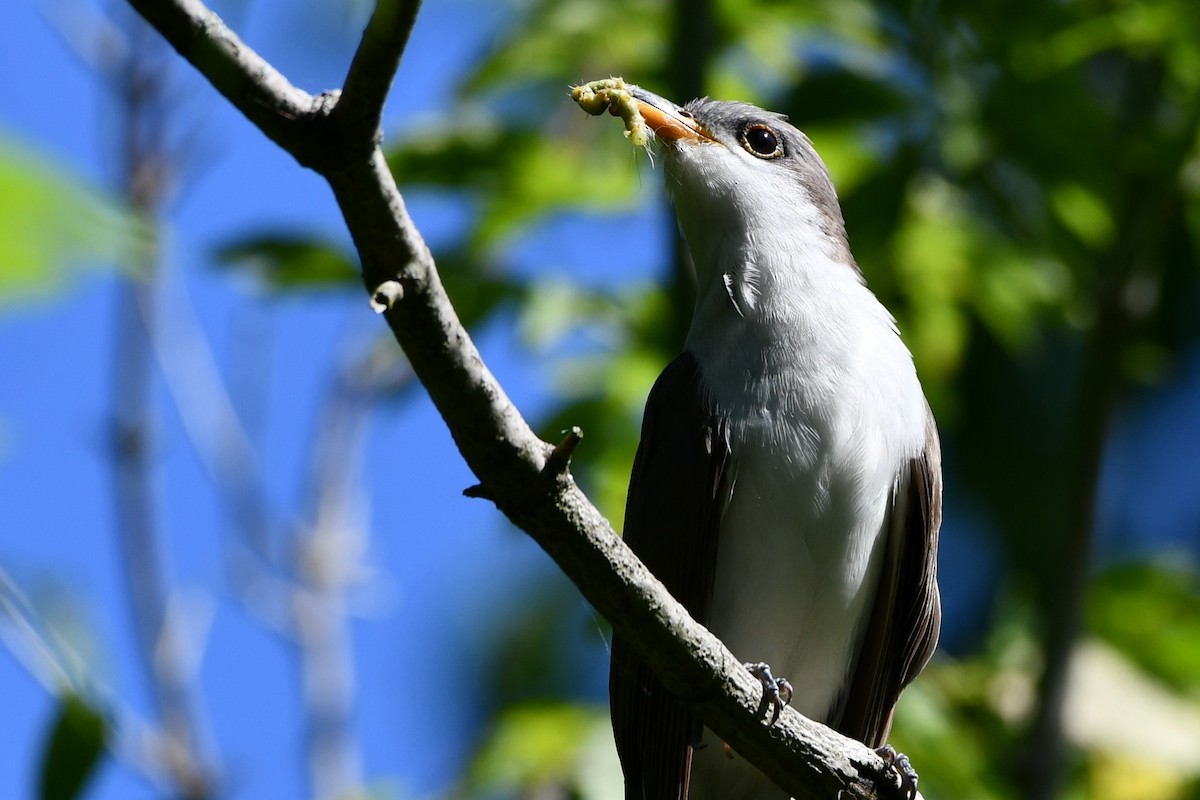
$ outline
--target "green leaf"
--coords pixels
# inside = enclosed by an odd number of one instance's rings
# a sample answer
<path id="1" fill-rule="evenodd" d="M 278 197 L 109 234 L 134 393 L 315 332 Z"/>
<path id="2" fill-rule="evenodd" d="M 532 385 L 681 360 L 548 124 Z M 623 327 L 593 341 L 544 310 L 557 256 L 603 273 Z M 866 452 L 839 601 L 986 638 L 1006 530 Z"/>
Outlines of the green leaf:
<path id="1" fill-rule="evenodd" d="M 1052 208 L 1064 225 L 1068 229 L 1091 248 L 1098 250 L 1107 245 L 1112 239 L 1116 227 L 1109 208 L 1097 194 L 1086 187 L 1077 183 L 1067 183 L 1053 188 L 1050 192 L 1049 197 Z"/>
<path id="2" fill-rule="evenodd" d="M 101 716 L 77 695 L 69 694 L 61 699 L 58 714 L 45 745 L 41 773 L 39 795 L 40 800 L 69 800 L 80 797 L 96 766 L 104 749 L 107 724 Z"/>
<path id="3" fill-rule="evenodd" d="M 517 792 L 521 796 L 533 796 L 550 786 L 561 787 L 553 796 L 571 796 L 560 789 L 575 788 L 585 781 L 588 765 L 593 760 L 613 752 L 608 716 L 604 708 L 563 703 L 534 702 L 508 708 L 499 715 L 487 739 L 470 770 L 469 785 L 484 794 Z M 617 764 L 605 771 L 619 776 Z"/>
<path id="4" fill-rule="evenodd" d="M 494 264 L 484 257 L 473 255 L 461 247 L 436 252 L 435 257 L 440 277 L 460 319 L 466 327 L 473 328 L 483 322 L 504 303 L 523 299 L 526 290 L 519 281 L 504 276 Z"/>
<path id="5" fill-rule="evenodd" d="M 636 198 L 639 184 L 634 150 L 619 133 L 619 126 L 594 124 L 590 131 L 581 126 L 578 137 L 548 137 L 535 130 L 501 128 L 495 119 L 480 119 L 453 126 L 446 122 L 413 133 L 387 156 L 390 166 L 400 185 L 466 191 L 479 206 L 469 245 L 476 252 L 502 243 L 512 233 L 548 213 L 574 209 L 610 209 L 629 204 Z M 577 112 L 564 91 L 561 100 L 563 112 Z M 577 122 L 609 122 L 584 117 L 581 113 L 575 116 Z"/>
<path id="6" fill-rule="evenodd" d="M 313 287 L 327 287 L 359 285 L 359 273 L 355 264 L 341 249 L 330 243 L 313 237 L 281 233 L 266 233 L 252 235 L 224 245 L 217 250 L 214 258 L 223 265 L 252 272 L 269 287 L 277 290 Z"/>
<path id="7" fill-rule="evenodd" d="M 82 267 L 133 268 L 144 261 L 144 251 L 152 242 L 150 228 L 117 199 L 99 192 L 33 152 L 0 139 L 0 308 L 33 296 L 46 295 L 62 289 Z"/>
<path id="8" fill-rule="evenodd" d="M 280 232 L 251 235 L 220 246 L 213 257 L 223 266 L 250 272 L 272 290 L 283 291 L 319 288 L 361 287 L 360 274 L 356 262 L 338 246 L 315 237 Z M 519 284 L 502 276 L 486 258 L 473 256 L 460 248 L 435 252 L 439 274 L 464 325 L 471 327 L 484 320 L 504 301 L 519 298 L 524 290 Z"/>
<path id="9" fill-rule="evenodd" d="M 521 325 L 524 335 L 544 347 L 549 340 L 566 341 L 572 333 L 587 331 L 590 341 L 604 344 L 600 349 L 582 353 L 570 349 L 552 367 L 555 384 L 565 404 L 537 426 L 550 441 L 574 424 L 583 427 L 587 443 L 587 455 L 576 460 L 572 473 L 610 520 L 622 520 L 630 469 L 638 442 L 639 425 L 646 398 L 655 379 L 674 354 L 673 345 L 662 350 L 662 329 L 668 318 L 666 293 L 653 287 L 632 286 L 614 295 L 570 289 L 558 283 L 550 282 L 531 288 L 530 301 L 524 305 Z"/>
<path id="10" fill-rule="evenodd" d="M 967 328 L 962 302 L 970 285 L 972 236 L 957 209 L 961 201 L 957 190 L 948 183 L 931 178 L 913 184 L 910 202 L 911 212 L 896 233 L 894 258 L 896 272 L 911 297 L 912 311 L 903 329 L 919 366 L 928 374 L 945 375 L 954 372 L 963 353 Z"/>
<path id="11" fill-rule="evenodd" d="M 642 0 L 611 0 L 602 4 L 590 0 L 534 0 L 518 24 L 511 25 L 490 52 L 482 58 L 463 86 L 464 94 L 476 94 L 509 84 L 526 82 L 537 78 L 561 79 L 564 75 L 580 81 L 605 76 L 595 73 L 597 68 L 619 74 L 624 73 L 633 81 L 645 79 L 632 77 L 638 68 L 662 57 L 662 33 L 668 10 L 667 4 Z"/>
<path id="12" fill-rule="evenodd" d="M 1089 596 L 1088 620 L 1090 628 L 1119 649 L 1148 672 L 1172 686 L 1194 697 L 1200 696 L 1200 573 L 1183 558 L 1170 563 L 1132 563 L 1110 568 L 1096 578 Z"/>

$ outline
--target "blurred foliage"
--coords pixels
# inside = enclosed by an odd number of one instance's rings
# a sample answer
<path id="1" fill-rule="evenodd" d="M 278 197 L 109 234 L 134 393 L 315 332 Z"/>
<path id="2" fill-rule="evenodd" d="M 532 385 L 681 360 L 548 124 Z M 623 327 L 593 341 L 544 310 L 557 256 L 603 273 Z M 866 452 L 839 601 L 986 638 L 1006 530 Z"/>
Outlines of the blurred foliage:
<path id="1" fill-rule="evenodd" d="M 78 696 L 71 694 L 60 698 L 58 713 L 46 741 L 42 759 L 39 797 L 43 800 L 69 800 L 83 796 L 83 791 L 104 749 L 107 726 L 103 718 Z"/>
<path id="2" fill-rule="evenodd" d="M 359 278 L 357 266 L 349 256 L 330 243 L 322 240 L 282 232 L 270 233 L 257 233 L 226 244 L 213 253 L 217 263 L 253 274 L 264 286 L 280 291 L 298 288 L 313 288 L 357 283 Z"/>
<path id="3" fill-rule="evenodd" d="M 1101 572 L 1092 589 L 1089 623 L 1091 630 L 1117 647 L 1144 670 L 1195 701 L 1200 701 L 1200 572 L 1194 564 L 1185 561 L 1178 564 L 1138 562 L 1118 565 Z"/>
<path id="4" fill-rule="evenodd" d="M 118 200 L 87 185 L 84 181 L 29 150 L 0 138 L 0 308 L 66 288 L 81 267 L 112 268 L 141 262 L 135 253 L 149 245 L 150 229 Z"/>
<path id="5" fill-rule="evenodd" d="M 466 779 L 463 795 L 469 797 L 538 797 L 557 796 L 580 797 L 617 797 L 621 794 L 620 766 L 612 749 L 607 706 L 587 706 L 576 703 L 530 703 L 508 706 L 496 716 Z"/>
<path id="6" fill-rule="evenodd" d="M 1017 798 L 1050 613 L 1058 606 L 1071 499 L 1083 478 L 1099 469 L 1081 437 L 1104 434 L 1113 406 L 1130 386 L 1163 385 L 1200 333 L 1200 6 L 1192 0 L 1032 0 L 1020 6 L 996 2 L 705 0 L 511 0 L 512 15 L 460 81 L 456 103 L 442 117 L 401 129 L 389 146 L 389 162 L 402 186 L 470 208 L 471 224 L 434 247 L 443 280 L 464 322 L 476 329 L 508 312 L 552 379 L 557 405 L 536 424 L 548 440 L 575 424 L 587 435 L 573 468 L 607 516 L 619 523 L 643 399 L 656 374 L 680 346 L 678 321 L 687 317 L 687 278 L 671 232 L 663 231 L 663 273 L 601 288 L 581 286 L 550 269 L 557 256 L 540 248 L 537 263 L 516 263 L 519 245 L 572 215 L 590 220 L 583 244 L 611 260 L 628 255 L 610 214 L 640 207 L 653 192 L 647 161 L 620 136 L 617 123 L 589 118 L 567 100 L 569 84 L 616 73 L 681 102 L 698 92 L 750 100 L 785 112 L 814 139 L 838 186 L 855 254 L 873 289 L 897 316 L 943 429 L 952 506 L 967 506 L 997 534 L 1001 592 L 975 615 L 974 650 L 940 658 L 908 692 L 898 712 L 893 742 L 915 760 L 928 797 Z M 582 640 L 571 600 L 530 591 L 529 612 L 487 641 L 488 721 L 457 794 L 468 797 L 620 797 L 604 711 L 574 677 L 582 662 L 603 658 L 594 622 Z M 1200 713 L 1200 597 L 1194 553 L 1167 563 L 1153 560 L 1106 567 L 1087 585 L 1085 669 L 1108 677 L 1110 691 L 1168 698 L 1186 726 Z M 81 264 L 135 264 L 149 234 L 128 210 L 18 147 L 0 144 L 0 304 L 61 289 Z M 214 257 L 279 292 L 355 287 L 360 277 L 344 245 L 301 232 L 255 230 L 221 247 Z M 1200 797 L 1196 762 L 1136 755 L 1075 732 L 1065 798 Z M 78 699 L 66 697 L 48 738 L 43 765 L 43 797 L 76 797 L 98 759 L 106 723 Z M 1113 695 L 1076 696 L 1067 709 L 1105 705 Z M 946 537 L 983 534 L 947 529 Z M 1097 408 L 1094 429 L 1082 423 Z"/>
<path id="7" fill-rule="evenodd" d="M 665 268 L 660 288 L 644 281 L 591 290 L 548 274 L 547 261 L 513 269 L 513 245 L 566 210 L 595 216 L 595 248 L 619 258 L 619 237 L 600 215 L 642 202 L 646 171 L 613 124 L 587 118 L 566 99 L 568 84 L 616 73 L 681 102 L 697 90 L 784 110 L 815 141 L 839 189 L 854 251 L 873 289 L 898 318 L 942 427 L 953 506 L 972 505 L 999 535 L 1002 593 L 979 610 L 978 651 L 937 662 L 905 697 L 895 727 L 895 743 L 915 759 L 930 797 L 1019 797 L 1028 726 L 1059 593 L 1074 502 L 1100 468 L 1094 451 L 1125 388 L 1165 383 L 1200 331 L 1197 243 L 1200 230 L 1200 6 L 1190 0 L 1036 0 L 1030 3 L 827 0 L 800 4 L 772 1 L 524 0 L 460 83 L 458 101 L 441 119 L 403 130 L 388 155 L 401 186 L 454 199 L 472 208 L 473 222 L 451 246 L 434 249 L 450 294 L 469 324 L 480 325 L 500 309 L 515 309 L 524 339 L 552 362 L 560 404 L 539 425 L 546 439 L 575 424 L 587 435 L 574 464 L 578 477 L 610 518 L 619 520 L 645 390 L 680 344 L 677 320 L 686 317 L 686 274 Z M 1200 637 L 1195 564 L 1151 563 L 1113 567 L 1087 586 L 1086 628 L 1129 660 L 1131 672 L 1167 686 L 1181 704 L 1195 711 L 1200 684 Z M 595 708 L 501 691 L 501 702 L 462 791 L 480 797 L 593 796 L 573 769 L 599 723 Z M 1077 739 L 1064 797 L 1196 797 L 1196 773 L 1179 764 L 1127 770 L 1120 757 Z M 307 239 L 267 236 L 234 245 L 225 254 L 258 261 L 279 288 L 353 278 L 346 257 Z M 516 637 L 543 653 L 537 663 L 554 663 L 555 637 Z"/>
<path id="8" fill-rule="evenodd" d="M 455 134 L 446 135 L 438 129 L 447 123 L 440 121 L 409 135 L 407 144 L 390 152 L 389 163 L 404 185 L 464 190 L 480 209 L 467 239 L 468 249 L 475 254 L 486 253 L 516 230 L 548 213 L 581 208 L 594 210 L 630 199 L 637 184 L 636 174 L 628 169 L 613 169 L 611 162 L 598 158 L 585 141 L 560 140 L 540 134 L 534 116 L 525 130 L 504 129 L 500 120 L 487 117 L 468 118 L 455 122 Z M 609 154 L 614 156 L 619 141 L 608 145 Z"/>

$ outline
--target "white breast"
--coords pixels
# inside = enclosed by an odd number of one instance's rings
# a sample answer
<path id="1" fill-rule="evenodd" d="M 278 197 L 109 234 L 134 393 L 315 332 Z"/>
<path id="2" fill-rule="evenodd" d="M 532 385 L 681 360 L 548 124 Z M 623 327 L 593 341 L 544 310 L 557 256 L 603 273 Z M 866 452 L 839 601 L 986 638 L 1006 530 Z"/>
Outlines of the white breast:
<path id="1" fill-rule="evenodd" d="M 715 407 L 731 419 L 734 483 L 721 529 L 710 627 L 742 661 L 765 661 L 796 690 L 792 705 L 808 717 L 824 722 L 842 690 L 875 589 L 882 560 L 882 535 L 893 485 L 924 445 L 924 400 L 909 353 L 898 338 L 891 317 L 845 264 L 811 263 L 779 282 L 777 269 L 756 271 L 755 307 L 740 303 L 737 275 L 700 299 L 686 347 L 699 360 Z M 757 783 L 761 777 L 705 752 L 721 753 L 721 745 L 705 732 L 711 746 L 697 753 L 698 786 L 707 786 L 711 797 L 759 796 L 733 784 Z"/>

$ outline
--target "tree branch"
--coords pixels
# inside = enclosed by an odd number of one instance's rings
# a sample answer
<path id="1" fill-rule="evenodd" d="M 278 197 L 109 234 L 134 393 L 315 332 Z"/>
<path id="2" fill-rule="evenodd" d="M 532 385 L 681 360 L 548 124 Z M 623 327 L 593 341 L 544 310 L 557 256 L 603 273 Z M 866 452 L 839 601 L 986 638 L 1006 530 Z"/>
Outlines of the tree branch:
<path id="1" fill-rule="evenodd" d="M 289 152 L 293 152 L 292 143 L 296 122 L 312 113 L 316 99 L 293 85 L 271 65 L 245 44 L 218 16 L 198 0 L 129 0 L 131 6 L 148 22 L 234 106 L 271 139 Z"/>
<path id="2" fill-rule="evenodd" d="M 408 213 L 379 146 L 358 158 L 360 142 L 321 138 L 329 132 L 285 125 L 279 138 L 265 131 L 294 155 L 329 145 L 345 155 L 337 163 L 327 160 L 303 161 L 326 177 L 336 197 L 359 254 L 368 295 L 375 299 L 387 283 L 389 303 L 376 304 L 444 419 L 462 455 L 481 482 L 480 490 L 549 554 L 586 597 L 638 651 L 671 690 L 735 750 L 797 798 L 873 798 L 894 795 L 892 771 L 872 750 L 788 709 L 772 728 L 757 718 L 762 688 L 713 634 L 692 619 L 617 536 L 610 525 L 551 456 L 555 448 L 535 435 L 487 368 L 446 296 L 429 250 Z M 248 65 L 266 66 L 212 15 L 192 0 L 129 0 L 136 8 L 153 7 L 147 17 L 222 93 L 231 88 L 225 73 L 251 71 Z M 380 40 L 368 30 L 348 76 L 351 105 L 365 109 L 382 96 L 383 76 L 362 73 L 371 64 L 395 67 L 407 35 L 394 19 L 387 29 L 378 9 L 372 21 L 386 35 Z M 196 26 L 182 16 L 208 19 L 207 35 L 238 47 L 199 46 Z M 287 103 L 290 86 L 280 76 L 281 97 L 255 100 L 273 108 Z M 229 98 L 255 123 L 264 116 L 247 112 L 245 98 Z M 328 126 L 336 138 L 356 128 Z M 253 84 L 255 92 L 269 91 L 273 81 Z M 191 58 L 198 49 L 213 58 Z M 267 122 L 277 126 L 278 116 L 266 115 Z M 403 5 L 415 14 L 415 2 Z"/>
<path id="3" fill-rule="evenodd" d="M 415 23 L 420 6 L 420 0 L 379 0 L 364 31 L 360 44 L 350 64 L 339 99 L 332 113 L 342 133 L 352 140 L 374 143 L 378 135 L 384 103 Z"/>

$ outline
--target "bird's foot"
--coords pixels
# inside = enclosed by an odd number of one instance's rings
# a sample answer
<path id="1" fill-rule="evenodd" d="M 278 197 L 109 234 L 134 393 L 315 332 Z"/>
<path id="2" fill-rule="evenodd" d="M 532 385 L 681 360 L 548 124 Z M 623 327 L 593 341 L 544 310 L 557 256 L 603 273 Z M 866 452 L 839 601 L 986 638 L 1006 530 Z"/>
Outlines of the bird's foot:
<path id="1" fill-rule="evenodd" d="M 787 679 L 774 677 L 768 664 L 761 662 L 752 662 L 744 664 L 745 668 L 761 682 L 763 687 L 762 699 L 757 714 L 762 717 L 768 710 L 772 710 L 769 726 L 773 726 L 777 722 L 783 707 L 790 702 L 794 694 L 793 688 Z"/>
<path id="2" fill-rule="evenodd" d="M 901 797 L 905 800 L 914 800 L 917 796 L 918 776 L 909 759 L 905 754 L 899 753 L 889 745 L 884 745 L 875 751 L 892 769 L 898 778 Z"/>

